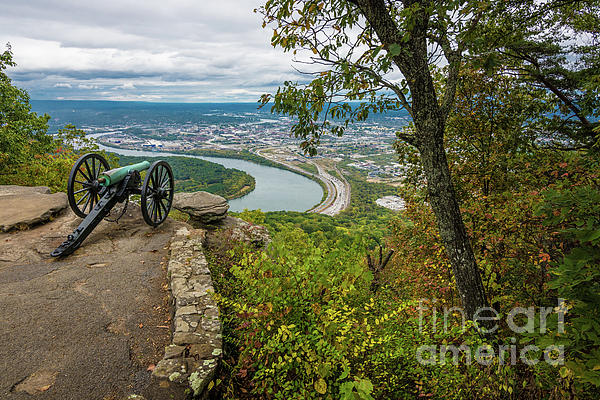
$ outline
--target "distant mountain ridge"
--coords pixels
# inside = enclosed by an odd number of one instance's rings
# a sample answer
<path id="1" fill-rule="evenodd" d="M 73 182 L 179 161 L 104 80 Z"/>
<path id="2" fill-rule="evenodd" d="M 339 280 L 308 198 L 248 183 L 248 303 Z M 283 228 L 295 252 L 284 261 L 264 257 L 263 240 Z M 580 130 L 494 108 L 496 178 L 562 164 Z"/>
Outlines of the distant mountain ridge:
<path id="1" fill-rule="evenodd" d="M 41 114 L 46 113 L 53 117 L 49 122 L 51 134 L 67 124 L 73 124 L 80 128 L 140 124 L 162 124 L 166 123 L 206 125 L 228 123 L 238 124 L 243 123 L 254 123 L 267 119 L 275 120 L 286 117 L 271 113 L 268 105 L 262 109 L 258 109 L 258 103 L 162 103 L 119 101 L 82 100 L 31 100 L 32 110 Z M 405 119 L 409 115 L 405 110 L 389 111 L 385 114 L 373 114 L 369 117 L 369 121 L 391 124 L 397 124 L 397 118 Z"/>

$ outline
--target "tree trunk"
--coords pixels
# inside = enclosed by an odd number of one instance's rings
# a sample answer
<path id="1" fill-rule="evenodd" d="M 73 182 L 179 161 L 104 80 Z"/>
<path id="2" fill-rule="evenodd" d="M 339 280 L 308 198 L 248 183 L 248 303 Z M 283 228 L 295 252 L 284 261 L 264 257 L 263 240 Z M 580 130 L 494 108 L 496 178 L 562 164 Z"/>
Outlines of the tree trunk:
<path id="1" fill-rule="evenodd" d="M 456 283 L 466 316 L 471 320 L 478 308 L 487 307 L 487 301 L 481 277 L 460 211 L 455 192 L 451 181 L 451 177 L 442 140 L 436 139 L 442 135 L 437 134 L 434 136 L 425 132 L 421 136 L 422 140 L 419 147 L 422 165 L 427 179 L 427 188 L 429 200 L 437 221 L 438 229 L 448 257 L 451 263 Z"/>
<path id="2" fill-rule="evenodd" d="M 391 16 L 384 0 L 349 0 L 357 5 L 376 33 L 381 42 L 388 51 L 391 44 L 401 45 L 401 52 L 393 57 L 394 62 L 407 80 L 412 100 L 412 113 L 416 131 L 411 143 L 419 149 L 422 163 L 427 180 L 427 187 L 432 208 L 436 217 L 439 231 L 454 273 L 457 286 L 467 318 L 472 319 L 478 309 L 488 305 L 480 274 L 461 214 L 452 183 L 443 142 L 446 116 L 439 103 L 429 67 L 426 36 L 430 17 L 424 7 L 415 11 L 412 17 L 412 28 L 407 32 L 402 33 Z M 405 6 L 410 6 L 411 1 L 405 1 Z"/>

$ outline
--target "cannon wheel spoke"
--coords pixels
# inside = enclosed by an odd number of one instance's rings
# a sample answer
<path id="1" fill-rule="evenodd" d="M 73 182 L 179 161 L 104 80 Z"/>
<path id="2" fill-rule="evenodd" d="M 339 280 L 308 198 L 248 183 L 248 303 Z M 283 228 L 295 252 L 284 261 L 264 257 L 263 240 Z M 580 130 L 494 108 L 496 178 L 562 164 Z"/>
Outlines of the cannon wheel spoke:
<path id="1" fill-rule="evenodd" d="M 168 177 L 166 169 L 163 169 L 160 182 L 160 188 L 164 190 L 165 189 L 166 189 L 165 185 L 169 183 Z"/>
<path id="2" fill-rule="evenodd" d="M 162 210 L 160 206 L 160 199 L 158 202 L 158 205 L 155 204 L 155 207 L 157 211 L 158 215 L 158 220 L 162 220 L 163 219 Z"/>
<path id="3" fill-rule="evenodd" d="M 156 191 L 156 186 L 157 186 L 155 178 L 155 173 L 153 172 L 151 173 L 149 173 L 151 181 L 151 186 L 149 186 L 149 189 Z"/>
<path id="4" fill-rule="evenodd" d="M 93 195 L 88 195 L 88 198 L 83 208 L 84 213 L 85 212 L 87 208 L 90 203 L 90 200 L 92 200 L 92 206 L 93 204 Z"/>
<path id="5" fill-rule="evenodd" d="M 92 158 L 92 176 L 95 181 L 98 177 L 99 172 L 96 167 L 96 159 L 94 158 Z"/>
<path id="6" fill-rule="evenodd" d="M 90 153 L 79 158 L 71 170 L 67 187 L 67 191 L 69 203 L 76 215 L 83 218 L 97 205 L 100 199 L 99 190 L 102 188 L 97 185 L 97 179 L 102 172 L 109 169 L 109 165 L 101 155 Z"/>
<path id="7" fill-rule="evenodd" d="M 167 217 L 171 208 L 174 189 L 174 183 L 173 174 L 169 164 L 164 161 L 158 161 L 153 163 L 147 172 L 142 188 L 142 196 L 141 200 L 142 206 L 142 212 L 145 222 L 152 226 L 156 226 L 163 222 Z"/>
<path id="8" fill-rule="evenodd" d="M 88 183 L 92 180 L 91 179 L 86 173 L 83 168 L 79 168 L 78 173 L 85 179 L 86 183 L 90 184 Z"/>
<path id="9" fill-rule="evenodd" d="M 156 218 L 156 203 L 154 199 L 152 199 L 152 212 L 151 217 L 154 221 Z"/>
<path id="10" fill-rule="evenodd" d="M 160 207 L 164 210 L 165 215 L 168 214 L 168 211 L 170 207 L 168 209 L 167 207 L 164 203 L 165 200 L 163 199 L 162 198 L 159 202 Z"/>
<path id="11" fill-rule="evenodd" d="M 90 169 L 89 162 L 89 161 L 87 158 L 84 163 L 85 164 L 86 172 L 87 170 L 88 181 L 92 181 L 93 179 L 93 175 Z"/>
<path id="12" fill-rule="evenodd" d="M 82 203 L 84 199 L 87 199 L 85 198 L 89 197 L 89 191 L 79 199 L 76 204 L 78 205 Z"/>
<path id="13" fill-rule="evenodd" d="M 88 191 L 89 193 L 89 189 L 87 187 L 83 187 L 85 188 L 78 190 L 73 193 L 76 194 L 80 193 L 84 191 Z"/>

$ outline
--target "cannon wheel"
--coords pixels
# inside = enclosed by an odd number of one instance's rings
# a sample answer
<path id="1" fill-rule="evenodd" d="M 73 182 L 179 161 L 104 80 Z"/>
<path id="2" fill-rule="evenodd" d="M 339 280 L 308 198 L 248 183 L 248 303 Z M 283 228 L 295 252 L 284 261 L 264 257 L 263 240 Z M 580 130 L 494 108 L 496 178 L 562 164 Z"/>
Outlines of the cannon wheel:
<path id="1" fill-rule="evenodd" d="M 99 192 L 103 187 L 99 185 L 98 178 L 101 173 L 110 169 L 108 162 L 100 154 L 88 153 L 79 158 L 72 168 L 69 177 L 67 189 L 68 199 L 71 208 L 78 217 L 85 218 L 98 202 L 100 198 Z"/>
<path id="2" fill-rule="evenodd" d="M 143 183 L 141 197 L 141 207 L 143 218 L 148 225 L 155 227 L 162 223 L 167 217 L 171 208 L 174 191 L 174 180 L 172 170 L 170 166 L 167 162 L 161 160 L 153 163 L 147 172 Z"/>

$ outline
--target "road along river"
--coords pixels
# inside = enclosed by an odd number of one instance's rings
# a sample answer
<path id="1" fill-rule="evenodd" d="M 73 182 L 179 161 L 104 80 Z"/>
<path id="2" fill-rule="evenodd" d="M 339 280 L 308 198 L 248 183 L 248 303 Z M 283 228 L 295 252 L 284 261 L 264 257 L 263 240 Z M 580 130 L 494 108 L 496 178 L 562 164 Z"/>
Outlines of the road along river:
<path id="1" fill-rule="evenodd" d="M 244 171 L 254 177 L 256 181 L 255 190 L 244 196 L 229 201 L 231 211 L 241 211 L 245 209 L 260 209 L 264 211 L 298 211 L 302 212 L 310 209 L 320 202 L 323 195 L 323 190 L 319 184 L 301 175 L 282 169 L 261 165 L 244 160 L 215 157 L 208 157 L 170 153 L 166 152 L 133 150 L 109 147 L 98 144 L 102 150 L 119 154 L 133 156 L 157 157 L 180 156 L 201 159 L 220 164 L 228 168 L 233 168 Z M 88 135 L 93 137 L 98 135 Z"/>
<path id="2" fill-rule="evenodd" d="M 254 150 L 257 155 L 275 162 L 281 163 L 290 168 L 311 176 L 322 181 L 327 189 L 327 196 L 321 203 L 307 211 L 311 213 L 318 213 L 333 216 L 348 208 L 350 204 L 351 194 L 351 187 L 348 181 L 344 178 L 342 173 L 336 167 L 335 169 L 341 180 L 328 173 L 322 165 L 314 161 L 306 159 L 305 162 L 309 163 L 317 168 L 318 174 L 314 174 L 306 171 L 296 166 L 264 152 L 264 150 L 271 150 L 268 148 Z"/>

